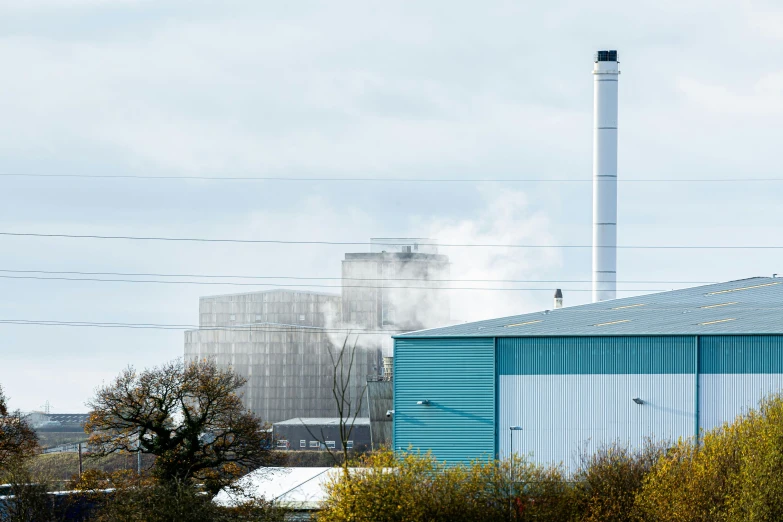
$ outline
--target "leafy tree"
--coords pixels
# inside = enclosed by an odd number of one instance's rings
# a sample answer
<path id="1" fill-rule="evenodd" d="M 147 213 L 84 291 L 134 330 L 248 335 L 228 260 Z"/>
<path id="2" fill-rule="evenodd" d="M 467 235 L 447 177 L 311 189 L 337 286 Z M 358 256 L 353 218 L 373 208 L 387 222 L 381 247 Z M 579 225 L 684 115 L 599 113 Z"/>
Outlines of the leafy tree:
<path id="1" fill-rule="evenodd" d="M 202 482 L 210 494 L 216 494 L 220 489 L 248 471 L 270 463 L 272 459 L 271 433 L 263 422 L 244 408 L 238 393 L 247 380 L 231 371 L 218 368 L 214 361 L 207 360 L 186 364 L 178 360 L 160 367 L 137 373 L 131 366 L 123 371 L 113 383 L 98 390 L 89 405 L 92 411 L 85 427 L 93 456 L 99 457 L 118 452 L 144 453 L 156 456 L 151 472 L 162 484 L 183 484 L 194 481 Z"/>
<path id="2" fill-rule="evenodd" d="M 18 410 L 14 411 L 9 410 L 6 397 L 0 385 L 0 470 L 9 468 L 11 464 L 28 458 L 39 452 L 38 440 L 35 432 Z"/>

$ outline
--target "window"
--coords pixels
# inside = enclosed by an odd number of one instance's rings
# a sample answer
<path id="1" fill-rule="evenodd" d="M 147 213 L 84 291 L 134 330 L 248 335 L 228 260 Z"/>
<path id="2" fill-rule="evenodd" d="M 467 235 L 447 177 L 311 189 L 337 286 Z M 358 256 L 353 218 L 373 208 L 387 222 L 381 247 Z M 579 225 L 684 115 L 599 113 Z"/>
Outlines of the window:
<path id="1" fill-rule="evenodd" d="M 276 445 L 277 449 L 287 449 L 288 447 L 288 442 L 287 440 L 283 440 L 281 439 L 282 440 L 278 440 Z"/>
<path id="2" fill-rule="evenodd" d="M 307 446 L 307 441 L 305 440 L 300 440 L 300 448 L 306 448 Z"/>
<path id="3" fill-rule="evenodd" d="M 233 321 L 237 320 L 236 319 L 236 315 L 235 314 L 231 314 L 230 316 L 230 320 Z"/>
<path id="4" fill-rule="evenodd" d="M 261 314 L 255 314 L 255 321 L 261 321 L 261 316 L 262 318 Z"/>
<path id="5" fill-rule="evenodd" d="M 320 446 L 319 442 L 317 441 L 310 441 L 309 443 L 309 447 L 312 448 L 319 448 Z"/>
<path id="6" fill-rule="evenodd" d="M 335 441 L 325 441 L 326 446 L 330 449 L 335 449 L 336 445 Z"/>
<path id="7" fill-rule="evenodd" d="M 349 449 L 353 449 L 354 444 L 352 440 L 348 440 L 347 442 L 346 440 L 346 448 Z"/>

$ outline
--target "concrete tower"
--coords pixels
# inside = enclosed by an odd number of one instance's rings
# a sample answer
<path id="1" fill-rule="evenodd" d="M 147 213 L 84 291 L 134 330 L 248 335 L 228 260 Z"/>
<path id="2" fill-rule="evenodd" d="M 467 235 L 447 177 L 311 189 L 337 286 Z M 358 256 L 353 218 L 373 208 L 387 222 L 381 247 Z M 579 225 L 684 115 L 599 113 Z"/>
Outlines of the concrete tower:
<path id="1" fill-rule="evenodd" d="M 618 120 L 618 85 L 619 71 L 617 50 L 597 51 L 594 61 L 594 121 L 593 176 L 593 238 L 592 261 L 592 297 L 594 302 L 616 298 L 617 242 L 617 152 Z"/>

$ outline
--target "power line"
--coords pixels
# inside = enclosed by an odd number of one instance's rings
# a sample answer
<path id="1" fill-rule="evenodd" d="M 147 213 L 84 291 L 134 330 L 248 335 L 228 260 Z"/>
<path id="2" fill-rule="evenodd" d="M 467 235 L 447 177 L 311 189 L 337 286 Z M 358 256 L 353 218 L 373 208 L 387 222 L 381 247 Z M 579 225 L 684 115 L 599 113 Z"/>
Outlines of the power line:
<path id="1" fill-rule="evenodd" d="M 23 276 L 0 275 L 0 279 L 10 279 L 56 281 L 103 282 L 130 283 L 156 284 L 193 285 L 204 285 L 256 287 L 268 287 L 285 289 L 289 287 L 298 288 L 351 288 L 396 290 L 401 289 L 432 290 L 444 291 L 453 290 L 494 291 L 542 291 L 551 292 L 552 288 L 522 288 L 518 287 L 508 288 L 464 287 L 416 286 L 393 286 L 349 285 L 301 284 L 251 283 L 231 282 L 187 281 L 173 281 L 138 279 L 107 279 L 83 277 L 57 277 Z M 659 288 L 655 289 L 645 288 L 647 289 L 623 289 L 618 291 L 633 292 L 655 292 L 667 290 Z M 591 292 L 591 289 L 560 288 L 564 291 L 575 292 Z"/>
<path id="2" fill-rule="evenodd" d="M 501 183 L 550 182 L 555 183 L 570 182 L 585 183 L 592 182 L 592 178 L 423 178 L 389 177 L 299 177 L 267 176 L 157 176 L 133 175 L 104 175 L 82 174 L 46 174 L 2 173 L 0 177 L 13 178 L 62 178 L 85 179 L 103 179 L 162 180 L 197 180 L 220 181 L 259 181 L 292 182 L 389 182 L 412 183 Z M 685 182 L 689 183 L 698 182 L 781 182 L 783 178 L 638 178 L 618 178 L 618 182 Z"/>
<path id="3" fill-rule="evenodd" d="M 31 326 L 88 327 L 97 328 L 117 328 L 151 330 L 164 330 L 185 331 L 189 330 L 210 331 L 238 331 L 272 333 L 323 334 L 336 333 L 349 335 L 387 335 L 410 332 L 410 330 L 394 329 L 373 330 L 369 329 L 327 328 L 298 325 L 288 325 L 273 323 L 261 323 L 249 325 L 227 326 L 205 326 L 173 324 L 70 321 L 15 319 L 0 319 L 0 324 Z M 732 308 L 733 311 L 783 311 L 783 307 L 779 306 L 765 307 L 744 307 Z M 680 310 L 682 308 L 662 307 L 639 309 L 633 313 L 654 312 L 669 310 Z M 568 312 L 602 313 L 610 313 L 614 311 L 608 308 L 604 310 L 587 309 L 583 310 L 572 309 Z M 534 313 L 520 315 L 543 315 L 543 312 Z M 443 325 L 442 328 L 456 325 Z M 512 320 L 514 316 L 509 316 L 508 320 Z M 700 307 L 694 307 L 695 312 Z"/>
<path id="4" fill-rule="evenodd" d="M 285 325 L 273 323 L 260 323 L 252 325 L 224 326 L 205 326 L 174 324 L 101 322 L 77 321 L 34 320 L 19 319 L 0 319 L 0 324 L 48 326 L 83 327 L 110 328 L 124 328 L 162 330 L 194 330 L 209 331 L 213 330 L 222 331 L 259 331 L 275 333 L 291 333 L 292 329 L 299 333 L 341 333 L 349 335 L 377 335 L 409 332 L 411 330 L 393 329 L 383 330 L 336 328 L 327 328 L 299 325 Z"/>
<path id="5" fill-rule="evenodd" d="M 106 235 L 80 234 L 28 233 L 6 232 L 0 232 L 0 236 L 13 237 L 57 238 L 74 239 L 123 240 L 146 241 L 220 243 L 254 244 L 316 245 L 361 246 L 409 246 L 409 243 L 392 243 L 345 241 L 295 240 L 267 240 L 183 237 Z M 619 245 L 598 248 L 635 249 L 653 249 L 698 250 L 702 249 L 711 250 L 766 250 L 783 249 L 783 245 L 746 245 L 742 246 L 734 245 Z M 547 248 L 580 249 L 593 248 L 593 245 L 494 244 L 468 243 L 463 244 L 451 243 L 425 243 L 419 242 L 418 246 L 457 247 L 494 248 Z"/>
<path id="6" fill-rule="evenodd" d="M 297 280 L 378 281 L 388 282 L 393 281 L 416 281 L 421 282 L 425 278 L 371 278 L 282 276 L 229 275 L 150 273 L 104 272 L 69 271 L 25 270 L 0 269 L 0 273 L 45 274 L 64 275 L 117 276 L 140 277 L 182 277 L 230 279 Z M 485 282 L 508 283 L 592 283 L 589 279 L 562 280 L 564 279 L 550 280 L 518 279 L 445 279 L 427 278 L 426 282 Z M 618 280 L 617 283 L 632 284 L 712 284 L 717 281 L 676 281 L 654 280 Z"/>

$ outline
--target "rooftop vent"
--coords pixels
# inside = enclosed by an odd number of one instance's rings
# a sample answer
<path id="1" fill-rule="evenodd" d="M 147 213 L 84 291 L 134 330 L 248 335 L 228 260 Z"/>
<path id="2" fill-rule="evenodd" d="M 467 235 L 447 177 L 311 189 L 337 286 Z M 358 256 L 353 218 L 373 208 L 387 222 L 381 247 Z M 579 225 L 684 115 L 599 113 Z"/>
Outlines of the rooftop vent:
<path id="1" fill-rule="evenodd" d="M 561 289 L 556 289 L 554 296 L 554 309 L 559 309 L 563 307 L 563 295 Z"/>

